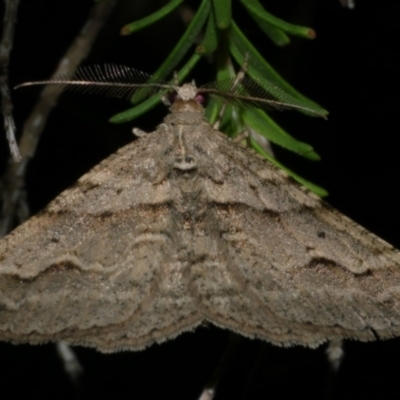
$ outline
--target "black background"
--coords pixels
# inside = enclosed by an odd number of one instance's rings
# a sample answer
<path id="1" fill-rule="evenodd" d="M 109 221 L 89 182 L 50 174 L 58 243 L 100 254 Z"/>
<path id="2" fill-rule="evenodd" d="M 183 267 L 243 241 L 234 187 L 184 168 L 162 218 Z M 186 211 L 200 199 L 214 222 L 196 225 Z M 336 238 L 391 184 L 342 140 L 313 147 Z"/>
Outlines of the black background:
<path id="1" fill-rule="evenodd" d="M 290 112 L 274 114 L 280 124 L 300 140 L 310 143 L 322 157 L 321 163 L 310 162 L 280 149 L 274 148 L 279 159 L 310 180 L 323 186 L 330 191 L 329 203 L 396 246 L 400 248 L 400 182 L 398 117 L 399 113 L 399 2 L 395 0 L 358 0 L 355 10 L 343 9 L 337 0 L 278 0 L 262 1 L 267 10 L 288 21 L 313 27 L 318 37 L 312 41 L 294 38 L 289 48 L 277 49 L 260 32 L 238 3 L 234 0 L 234 17 L 247 36 L 274 67 L 297 88 L 329 110 L 329 120 L 325 121 Z M 161 345 L 155 345 L 141 352 L 104 355 L 91 349 L 76 348 L 76 352 L 86 371 L 79 391 L 71 385 L 52 346 L 16 346 L 0 343 L 0 399 L 77 399 L 196 399 L 225 349 L 229 333 L 213 327 L 204 327 Z M 56 110 L 52 114 L 28 171 L 26 183 L 31 213 L 36 212 L 98 162 L 132 139 L 131 124 L 112 126 L 107 119 L 130 106 L 122 101 L 69 93 L 63 95 Z M 324 345 L 316 350 L 301 348 L 282 349 L 244 338 L 239 347 L 236 362 L 221 383 L 217 399 L 291 398 L 295 395 L 319 400 L 326 395 L 328 369 Z M 16 36 L 10 64 L 10 85 L 48 77 L 85 21 L 92 2 L 88 0 L 22 0 L 19 10 Z M 107 62 L 121 63 L 152 73 L 164 59 L 185 29 L 178 16 L 174 15 L 150 28 L 128 37 L 121 37 L 118 33 L 122 25 L 150 14 L 164 3 L 154 0 L 121 0 L 85 63 L 89 64 Z M 400 340 L 370 343 L 345 342 L 345 357 L 334 386 L 327 394 L 339 399 L 396 399 L 400 397 L 398 360 L 400 356 Z M 34 104 L 39 90 L 25 89 L 13 93 L 15 117 L 19 131 Z M 167 112 L 161 105 L 132 124 L 151 131 Z M 191 76 L 200 84 L 212 79 L 207 62 L 203 61 Z M 1 137 L 0 166 L 5 169 L 8 156 L 7 142 Z M 260 368 L 249 378 L 249 372 L 256 361 Z M 196 9 L 198 1 L 187 2 Z"/>

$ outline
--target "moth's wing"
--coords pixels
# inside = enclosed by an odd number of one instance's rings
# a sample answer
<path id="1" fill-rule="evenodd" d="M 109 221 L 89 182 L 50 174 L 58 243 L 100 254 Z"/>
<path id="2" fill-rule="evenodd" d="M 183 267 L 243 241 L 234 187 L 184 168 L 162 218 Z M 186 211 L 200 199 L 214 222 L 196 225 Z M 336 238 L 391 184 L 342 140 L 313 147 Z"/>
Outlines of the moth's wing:
<path id="1" fill-rule="evenodd" d="M 168 206 L 170 191 L 168 180 L 163 180 L 167 168 L 163 165 L 165 146 L 162 135 L 155 142 L 150 136 L 160 134 L 155 132 L 125 147 L 105 160 L 85 175 L 71 188 L 62 193 L 43 210 L 0 241 L 0 340 L 37 343 L 53 340 L 64 340 L 70 343 L 96 347 L 103 351 L 114 351 L 120 349 L 138 349 L 157 341 L 171 337 L 200 323 L 201 319 L 194 308 L 192 299 L 181 283 L 181 265 L 176 256 L 175 222 Z"/>
<path id="2" fill-rule="evenodd" d="M 298 344 L 316 346 L 326 340 L 341 338 L 368 340 L 376 338 L 388 338 L 400 335 L 400 253 L 390 245 L 335 210 L 316 196 L 294 183 L 292 179 L 269 163 L 259 158 L 246 149 L 230 142 L 216 133 L 211 140 L 219 149 L 214 163 L 226 172 L 221 184 L 209 181 L 207 190 L 227 252 L 221 261 L 225 264 L 226 276 L 220 280 L 225 292 L 230 294 L 221 302 L 221 288 L 205 289 L 206 285 L 198 286 L 210 320 L 214 323 L 245 335 L 258 337 L 280 345 Z"/>

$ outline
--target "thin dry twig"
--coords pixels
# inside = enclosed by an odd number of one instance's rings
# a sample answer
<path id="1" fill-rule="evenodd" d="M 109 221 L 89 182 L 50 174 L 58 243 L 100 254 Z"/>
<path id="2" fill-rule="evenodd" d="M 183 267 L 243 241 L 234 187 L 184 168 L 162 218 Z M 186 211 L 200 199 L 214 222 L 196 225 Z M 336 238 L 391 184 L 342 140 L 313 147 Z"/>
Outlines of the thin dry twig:
<path id="1" fill-rule="evenodd" d="M 58 98 L 62 92 L 62 88 L 53 86 L 46 86 L 43 90 L 36 105 L 25 123 L 20 141 L 20 148 L 22 159 L 20 164 L 10 163 L 6 172 L 2 178 L 1 185 L 1 196 L 3 201 L 0 219 L 0 237 L 5 235 L 11 229 L 15 214 L 16 214 L 20 204 L 21 195 L 23 192 L 23 182 L 28 162 L 33 156 L 48 117 L 50 113 L 55 106 Z M 88 19 L 75 39 L 60 61 L 52 77 L 62 75 L 72 75 L 78 66 L 88 54 L 100 30 L 103 26 L 118 0 L 104 0 L 95 4 L 92 9 Z"/>
<path id="2" fill-rule="evenodd" d="M 355 0 L 340 0 L 340 2 L 342 6 L 350 9 L 354 9 L 355 7 Z"/>
<path id="3" fill-rule="evenodd" d="M 8 69 L 10 53 L 12 48 L 13 40 L 14 36 L 16 19 L 19 0 L 5 0 L 5 8 L 3 22 L 3 29 L 0 47 L 0 90 L 2 98 L 2 111 L 4 119 L 4 126 L 12 158 L 14 162 L 20 161 L 21 157 L 15 137 L 15 123 L 12 115 L 13 107 L 8 84 Z"/>

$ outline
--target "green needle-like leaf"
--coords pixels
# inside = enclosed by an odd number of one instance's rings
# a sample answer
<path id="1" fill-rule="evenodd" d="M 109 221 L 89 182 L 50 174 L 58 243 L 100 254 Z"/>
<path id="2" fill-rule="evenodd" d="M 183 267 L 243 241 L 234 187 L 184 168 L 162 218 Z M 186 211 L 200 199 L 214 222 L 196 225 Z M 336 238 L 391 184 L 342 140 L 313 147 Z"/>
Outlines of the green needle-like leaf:
<path id="1" fill-rule="evenodd" d="M 208 102 L 206 109 L 206 117 L 210 124 L 214 124 L 219 116 L 219 112 L 222 106 L 222 102 L 215 98 L 211 98 Z"/>
<path id="2" fill-rule="evenodd" d="M 196 39 L 206 21 L 211 9 L 210 0 L 203 0 L 193 19 L 183 35 L 168 57 L 154 73 L 150 81 L 155 80 L 164 79 L 171 74 L 185 55 Z M 139 91 L 131 98 L 131 102 L 135 104 L 143 100 L 145 91 Z"/>
<path id="3" fill-rule="evenodd" d="M 195 49 L 198 54 L 211 54 L 217 49 L 218 45 L 218 37 L 216 24 L 214 12 L 212 9 L 210 12 L 204 37 L 201 44 Z"/>
<path id="4" fill-rule="evenodd" d="M 297 181 L 319 196 L 322 197 L 326 197 L 329 193 L 325 189 L 306 180 L 295 173 L 286 167 L 265 151 L 259 143 L 253 139 L 250 139 L 252 148 L 260 154 L 265 158 L 283 170 L 289 175 Z"/>
<path id="5" fill-rule="evenodd" d="M 155 78 L 163 79 L 173 72 L 173 71 L 195 41 L 207 19 L 210 12 L 210 0 L 203 0 L 193 19 L 183 35 L 175 47 L 167 58 L 154 74 Z"/>
<path id="6" fill-rule="evenodd" d="M 317 104 L 301 94 L 282 78 L 264 59 L 260 54 L 248 40 L 234 22 L 232 20 L 230 31 L 229 51 L 240 65 L 243 65 L 245 59 L 245 55 L 248 54 L 249 60 L 249 67 L 247 71 L 252 78 L 261 82 L 266 79 L 269 79 L 273 82 L 285 92 L 295 98 L 297 104 L 309 109 L 313 112 L 322 116 L 326 116 L 328 112 Z"/>
<path id="7" fill-rule="evenodd" d="M 245 109 L 241 111 L 241 116 L 245 124 L 246 125 L 265 137 L 272 142 L 280 146 L 296 153 L 304 157 L 314 161 L 320 160 L 319 156 L 310 145 L 295 139 L 280 127 L 264 112 L 258 109 Z"/>
<path id="8" fill-rule="evenodd" d="M 130 109 L 117 114 L 113 116 L 109 119 L 109 122 L 117 124 L 126 122 L 131 121 L 140 116 L 144 114 L 153 108 L 159 103 L 163 93 L 160 92 L 156 94 L 145 100 L 136 106 Z"/>
<path id="9" fill-rule="evenodd" d="M 121 29 L 121 35 L 128 35 L 138 31 L 154 23 L 163 18 L 174 10 L 178 6 L 184 1 L 182 0 L 170 0 L 170 2 L 156 12 L 142 19 L 126 25 Z"/>
<path id="10" fill-rule="evenodd" d="M 228 55 L 222 51 L 216 53 L 216 59 L 218 67 L 216 77 L 216 81 L 222 81 L 226 80 L 235 76 L 235 72 L 231 63 Z M 206 114 L 208 121 L 212 124 L 214 124 L 219 116 L 219 113 L 223 105 L 222 100 L 211 97 L 208 103 L 206 110 Z"/>
<path id="11" fill-rule="evenodd" d="M 314 30 L 310 28 L 291 24 L 284 21 L 272 15 L 265 10 L 258 0 L 240 0 L 244 6 L 252 16 L 262 20 L 287 33 L 309 39 L 314 39 L 316 35 Z"/>
<path id="12" fill-rule="evenodd" d="M 232 6 L 231 4 L 231 0 L 213 0 L 216 22 L 218 28 L 222 30 L 223 30 L 229 27 L 231 20 L 231 15 L 232 11 L 231 10 Z"/>
<path id="13" fill-rule="evenodd" d="M 284 47 L 290 43 L 290 39 L 289 37 L 285 32 L 278 28 L 268 23 L 255 15 L 253 16 L 252 16 L 254 20 L 259 26 L 262 31 L 269 37 L 274 44 L 280 47 Z"/>
<path id="14" fill-rule="evenodd" d="M 261 5 L 257 2 L 248 2 L 242 1 L 243 4 L 262 31 L 270 38 L 272 42 L 278 46 L 282 47 L 288 45 L 290 42 L 290 38 L 282 29 L 278 28 L 270 23 L 270 21 L 262 17 L 262 15 L 265 11 Z M 254 6 L 252 8 L 249 4 Z"/>

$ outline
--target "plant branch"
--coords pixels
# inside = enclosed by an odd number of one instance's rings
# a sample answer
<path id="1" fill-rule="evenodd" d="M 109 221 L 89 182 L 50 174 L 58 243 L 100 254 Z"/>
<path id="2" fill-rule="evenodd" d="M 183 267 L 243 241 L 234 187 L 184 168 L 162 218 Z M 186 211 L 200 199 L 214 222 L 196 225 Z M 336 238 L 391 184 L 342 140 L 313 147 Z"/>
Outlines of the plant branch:
<path id="1" fill-rule="evenodd" d="M 46 86 L 43 90 L 36 105 L 24 125 L 23 132 L 20 141 L 20 148 L 22 159 L 19 164 L 10 163 L 6 172 L 2 178 L 0 195 L 3 201 L 0 219 L 0 237 L 6 234 L 12 227 L 14 216 L 18 209 L 21 196 L 23 192 L 23 182 L 29 160 L 33 157 L 40 137 L 50 113 L 55 106 L 63 88 L 51 86 Z M 77 36 L 61 59 L 52 77 L 63 75 L 72 75 L 78 66 L 87 56 L 99 32 L 104 25 L 107 19 L 118 0 L 104 0 L 93 6 L 88 19 Z"/>
<path id="2" fill-rule="evenodd" d="M 4 118 L 4 125 L 13 161 L 17 162 L 21 160 L 21 156 L 18 147 L 15 136 L 15 125 L 12 113 L 13 108 L 8 83 L 8 72 L 9 58 L 13 42 L 18 5 L 19 5 L 19 0 L 5 0 L 5 9 L 3 21 L 3 31 L 0 46 L 0 90 L 2 98 L 2 111 Z"/>

